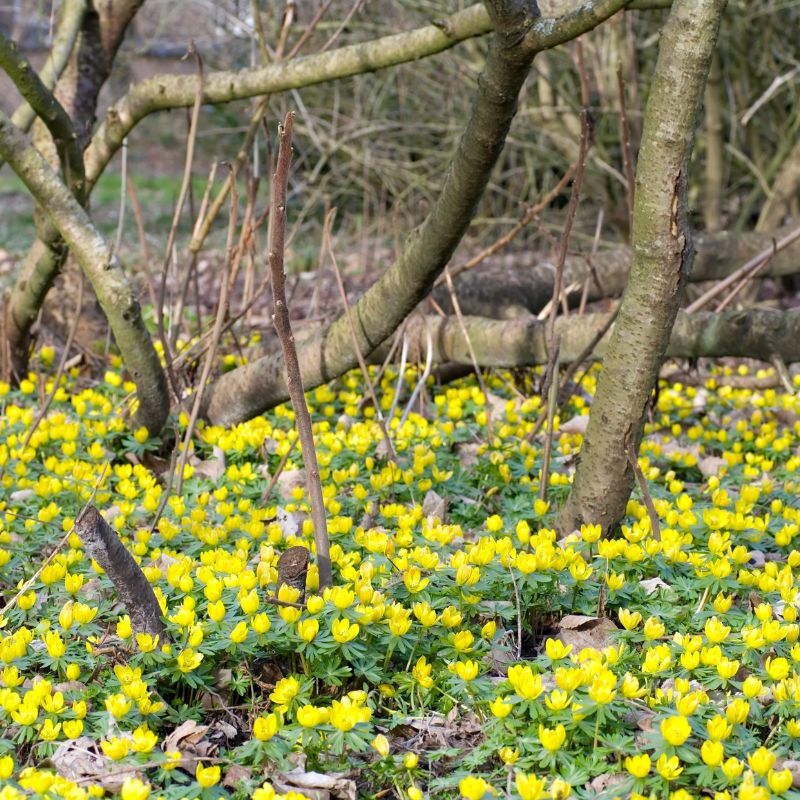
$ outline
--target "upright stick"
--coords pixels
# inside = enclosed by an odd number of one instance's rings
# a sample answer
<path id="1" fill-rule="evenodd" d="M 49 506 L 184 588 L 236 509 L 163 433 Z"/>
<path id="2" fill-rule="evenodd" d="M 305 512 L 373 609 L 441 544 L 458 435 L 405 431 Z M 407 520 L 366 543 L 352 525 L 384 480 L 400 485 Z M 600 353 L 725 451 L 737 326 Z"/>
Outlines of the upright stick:
<path id="1" fill-rule="evenodd" d="M 327 525 L 318 464 L 313 438 L 311 418 L 306 403 L 295 342 L 292 332 L 286 298 L 284 260 L 287 183 L 292 151 L 291 144 L 294 113 L 289 111 L 279 129 L 279 147 L 276 170 L 273 177 L 270 215 L 271 221 L 268 258 L 271 274 L 274 309 L 273 321 L 281 343 L 285 359 L 287 388 L 294 411 L 306 473 L 306 487 L 311 504 L 311 511 L 317 555 L 320 589 L 332 586 L 332 573 Z"/>

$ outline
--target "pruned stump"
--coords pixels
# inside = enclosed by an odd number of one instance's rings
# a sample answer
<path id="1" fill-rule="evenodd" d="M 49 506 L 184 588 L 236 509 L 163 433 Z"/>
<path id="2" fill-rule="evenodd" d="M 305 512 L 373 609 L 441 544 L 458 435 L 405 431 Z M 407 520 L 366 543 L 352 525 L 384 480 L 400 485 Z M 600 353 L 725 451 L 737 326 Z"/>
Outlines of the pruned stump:
<path id="1" fill-rule="evenodd" d="M 154 592 L 142 570 L 120 540 L 117 534 L 108 524 L 95 507 L 90 505 L 80 513 L 75 524 L 75 531 L 80 538 L 89 554 L 106 573 L 114 585 L 119 599 L 129 614 L 133 631 L 159 637 L 161 642 L 165 641 L 166 629 L 162 619 L 162 611 Z"/>
<path id="2" fill-rule="evenodd" d="M 278 592 L 283 584 L 299 590 L 299 603 L 304 601 L 306 582 L 310 556 L 308 548 L 301 546 L 293 546 L 285 551 L 279 558 L 277 566 L 278 572 Z"/>

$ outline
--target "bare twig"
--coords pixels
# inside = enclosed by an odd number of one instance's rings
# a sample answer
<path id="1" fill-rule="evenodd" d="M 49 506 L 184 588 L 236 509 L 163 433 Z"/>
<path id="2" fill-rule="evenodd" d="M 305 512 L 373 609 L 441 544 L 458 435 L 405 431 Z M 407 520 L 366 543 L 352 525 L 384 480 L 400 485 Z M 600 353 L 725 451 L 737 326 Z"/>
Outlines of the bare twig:
<path id="1" fill-rule="evenodd" d="M 165 327 L 164 314 L 167 280 L 170 266 L 173 261 L 173 251 L 180 219 L 189 189 L 199 118 L 202 102 L 204 81 L 202 61 L 193 44 L 191 50 L 195 55 L 198 73 L 197 90 L 192 110 L 190 127 L 187 139 L 183 178 L 171 225 L 168 236 L 162 268 L 160 289 L 156 309 L 158 332 L 163 348 L 167 375 L 176 398 L 180 399 L 181 391 L 172 364 L 171 350 Z"/>
<path id="2" fill-rule="evenodd" d="M 494 437 L 490 398 L 483 377 L 480 367 L 477 362 L 477 360 L 472 342 L 466 327 L 452 279 L 449 269 L 446 265 L 444 271 L 444 275 L 450 295 L 451 303 L 460 328 L 464 337 L 472 365 L 476 375 L 481 392 L 483 393 L 487 418 L 487 429 L 490 436 Z"/>
<path id="3" fill-rule="evenodd" d="M 527 209 L 520 220 L 514 227 L 501 237 L 467 261 L 453 268 L 450 273 L 452 278 L 457 276 L 463 272 L 473 268 L 505 247 L 559 195 L 573 178 L 577 168 L 577 163 L 570 166 L 554 188 L 543 197 L 535 204 Z M 444 277 L 440 277 L 435 285 L 441 285 L 444 281 Z"/>
<path id="4" fill-rule="evenodd" d="M 647 481 L 641 469 L 631 441 L 631 433 L 629 429 L 626 435 L 624 444 L 627 459 L 635 475 L 641 491 L 651 524 L 652 533 L 655 540 L 660 540 L 660 525 L 658 515 L 648 488 Z"/>
<path id="5" fill-rule="evenodd" d="M 211 373 L 228 307 L 228 301 L 231 283 L 230 278 L 236 263 L 242 256 L 234 250 L 234 239 L 238 215 L 238 195 L 234 184 L 231 199 L 226 254 L 226 262 L 221 281 L 220 295 L 213 329 L 201 375 L 195 388 L 192 407 L 186 430 L 178 466 L 175 491 L 180 497 L 182 486 L 184 469 L 187 462 L 190 445 L 197 419 L 199 415 L 206 386 Z"/>
<path id="6" fill-rule="evenodd" d="M 287 387 L 295 413 L 296 423 L 306 470 L 306 481 L 311 507 L 319 575 L 319 584 L 322 589 L 332 586 L 332 570 L 326 518 L 317 458 L 314 444 L 311 419 L 305 399 L 299 363 L 286 301 L 284 261 L 287 186 L 291 159 L 291 142 L 294 114 L 288 111 L 279 130 L 279 149 L 276 169 L 273 179 L 271 206 L 271 222 L 268 258 L 271 272 L 274 308 L 273 319 L 284 352 Z"/>
<path id="7" fill-rule="evenodd" d="M 716 283 L 705 293 L 699 298 L 687 306 L 684 310 L 689 314 L 700 310 L 719 295 L 746 276 L 762 267 L 762 263 L 769 260 L 776 254 L 787 247 L 800 238 L 800 225 L 779 240 L 750 259 L 741 267 L 722 280 Z"/>
<path id="8" fill-rule="evenodd" d="M 582 41 L 578 39 L 575 44 L 578 72 L 580 78 L 582 106 L 581 115 L 581 133 L 577 166 L 563 231 L 561 237 L 546 334 L 549 358 L 544 381 L 547 391 L 547 430 L 544 445 L 540 484 L 540 497 L 543 501 L 547 500 L 550 461 L 552 449 L 553 427 L 558 396 L 559 380 L 558 373 L 560 340 L 554 331 L 562 289 L 563 273 L 572 229 L 577 213 L 588 151 L 590 144 L 589 105 L 589 88 L 584 61 Z"/>

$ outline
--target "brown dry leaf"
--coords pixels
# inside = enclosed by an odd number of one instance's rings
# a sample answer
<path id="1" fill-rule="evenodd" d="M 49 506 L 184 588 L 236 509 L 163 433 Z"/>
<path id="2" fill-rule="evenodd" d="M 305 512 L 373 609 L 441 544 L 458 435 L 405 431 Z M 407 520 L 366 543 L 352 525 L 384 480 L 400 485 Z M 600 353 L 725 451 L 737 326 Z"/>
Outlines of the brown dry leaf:
<path id="1" fill-rule="evenodd" d="M 126 779 L 136 777 L 143 779 L 143 775 L 131 767 L 120 767 L 115 765 L 99 748 L 94 740 L 86 735 L 61 743 L 51 758 L 53 766 L 60 775 L 71 781 L 79 783 L 92 783 L 100 785 L 105 789 L 114 793 L 120 790 Z"/>
<path id="2" fill-rule="evenodd" d="M 628 780 L 628 776 L 623 773 L 604 773 L 594 778 L 590 783 L 589 786 L 593 792 L 598 793 L 608 792 L 609 796 L 615 795 L 614 789 L 616 789 Z"/>
<path id="3" fill-rule="evenodd" d="M 208 741 L 205 737 L 209 729 L 209 725 L 200 725 L 192 720 L 188 720 L 179 726 L 165 739 L 163 749 L 167 752 L 179 751 L 181 755 L 179 766 L 193 773 L 198 762 L 204 758 L 214 755 L 217 749 L 216 745 Z"/>
<path id="4" fill-rule="evenodd" d="M 617 630 L 616 625 L 609 619 L 605 617 L 595 617 L 579 615 L 568 615 L 561 620 L 558 625 L 558 632 L 555 638 L 560 640 L 566 645 L 572 645 L 575 653 L 586 647 L 601 650 L 613 644 L 613 635 Z"/>
<path id="5" fill-rule="evenodd" d="M 223 787 L 230 789 L 235 789 L 240 782 L 250 778 L 253 772 L 252 768 L 239 765 L 234 763 L 229 766 L 222 783 Z"/>
<path id="6" fill-rule="evenodd" d="M 456 451 L 462 469 L 468 469 L 478 464 L 478 452 L 480 445 L 473 443 L 461 443 L 456 446 Z"/>
<path id="7" fill-rule="evenodd" d="M 448 502 L 432 489 L 427 492 L 423 501 L 422 508 L 423 517 L 427 518 L 432 517 L 438 518 L 440 521 L 444 521 Z"/>
<path id="8" fill-rule="evenodd" d="M 727 472 L 728 462 L 723 458 L 715 456 L 708 456 L 698 461 L 698 468 L 703 476 L 708 478 L 719 474 L 724 467 Z"/>
<path id="9" fill-rule="evenodd" d="M 315 772 L 305 772 L 301 767 L 286 773 L 275 775 L 271 781 L 276 791 L 282 794 L 292 791 L 300 792 L 313 800 L 328 800 L 332 797 L 338 800 L 356 800 L 356 785 L 354 781 L 345 777 L 342 773 L 323 774 Z"/>
<path id="10" fill-rule="evenodd" d="M 655 577 L 650 579 L 640 581 L 639 585 L 644 590 L 646 595 L 651 595 L 662 589 L 668 589 L 670 586 L 659 577 Z"/>
<path id="11" fill-rule="evenodd" d="M 284 469 L 281 473 L 276 482 L 276 487 L 280 496 L 287 502 L 294 502 L 292 495 L 293 489 L 297 487 L 305 487 L 306 481 L 305 470 L 297 469 Z"/>
<path id="12" fill-rule="evenodd" d="M 215 445 L 212 451 L 212 457 L 206 460 L 202 460 L 193 454 L 189 460 L 189 464 L 193 467 L 197 475 L 209 478 L 212 482 L 219 482 L 225 473 L 226 468 L 225 453 L 220 447 Z"/>
<path id="13" fill-rule="evenodd" d="M 559 433 L 578 434 L 584 435 L 588 426 L 589 416 L 587 415 L 577 415 L 559 425 L 558 429 Z"/>

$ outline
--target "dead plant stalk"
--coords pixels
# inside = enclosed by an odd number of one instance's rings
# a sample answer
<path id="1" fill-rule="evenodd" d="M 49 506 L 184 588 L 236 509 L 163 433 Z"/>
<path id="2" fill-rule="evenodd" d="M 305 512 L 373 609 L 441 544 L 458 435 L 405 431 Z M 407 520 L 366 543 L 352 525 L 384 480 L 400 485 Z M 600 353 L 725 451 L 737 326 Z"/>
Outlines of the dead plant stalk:
<path id="1" fill-rule="evenodd" d="M 319 575 L 319 585 L 322 590 L 332 585 L 332 572 L 328 534 L 318 463 L 314 444 L 311 419 L 304 395 L 301 373 L 286 300 L 284 260 L 287 185 L 292 153 L 291 145 L 294 113 L 288 112 L 279 128 L 279 146 L 276 169 L 273 179 L 270 215 L 271 219 L 268 258 L 271 273 L 274 309 L 273 320 L 284 353 L 287 387 L 294 411 L 306 473 L 306 487 L 310 500 Z"/>

